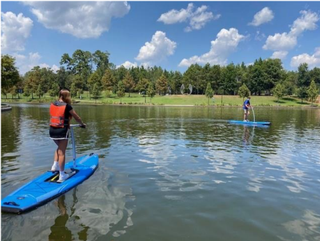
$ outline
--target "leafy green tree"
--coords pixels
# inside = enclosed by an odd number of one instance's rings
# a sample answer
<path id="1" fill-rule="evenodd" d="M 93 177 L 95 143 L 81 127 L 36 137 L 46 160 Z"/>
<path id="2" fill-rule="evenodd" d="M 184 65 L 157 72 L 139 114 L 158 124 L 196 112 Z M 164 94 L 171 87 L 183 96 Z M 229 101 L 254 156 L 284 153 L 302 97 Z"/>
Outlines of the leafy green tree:
<path id="1" fill-rule="evenodd" d="M 71 94 L 73 97 L 77 96 L 78 93 L 82 93 L 84 88 L 84 82 L 83 78 L 79 75 L 75 75 L 74 77 L 73 75 L 72 82 L 70 90 Z"/>
<path id="2" fill-rule="evenodd" d="M 253 65 L 249 66 L 248 71 L 249 71 L 248 76 L 249 74 L 249 84 L 248 88 L 252 91 L 251 92 L 256 94 L 257 95 L 261 95 L 261 93 L 264 89 L 264 85 L 266 76 L 263 66 L 263 62 L 261 58 L 260 59 L 255 61 Z"/>
<path id="3" fill-rule="evenodd" d="M 148 79 L 144 78 L 142 78 L 142 80 L 141 78 L 136 86 L 136 90 L 143 94 L 143 95 L 145 98 L 145 104 L 146 102 L 146 93 L 149 83 L 150 83 Z"/>
<path id="4" fill-rule="evenodd" d="M 106 69 L 104 74 L 101 80 L 102 87 L 104 91 L 105 90 L 112 91 L 116 89 L 115 86 L 116 88 L 116 80 L 111 70 L 110 69 Z"/>
<path id="5" fill-rule="evenodd" d="M 168 82 L 166 76 L 163 74 L 156 82 L 156 88 L 160 95 L 162 94 L 163 96 L 166 92 L 168 87 Z"/>
<path id="6" fill-rule="evenodd" d="M 310 75 L 308 69 L 308 64 L 306 63 L 302 63 L 298 68 L 297 88 L 297 95 L 301 100 L 302 104 L 303 102 L 303 100 L 308 97 L 308 92 L 307 94 L 308 87 L 310 83 Z"/>
<path id="7" fill-rule="evenodd" d="M 109 68 L 109 56 L 110 54 L 106 51 L 107 52 L 103 52 L 99 50 L 98 50 L 94 52 L 92 56 L 93 61 L 96 65 L 96 71 L 101 79 L 104 74 L 106 69 Z"/>
<path id="8" fill-rule="evenodd" d="M 97 99 L 97 97 L 98 99 L 101 93 L 100 88 L 100 86 L 98 82 L 97 82 L 93 85 L 92 92 L 92 96 L 95 100 L 96 103 Z"/>
<path id="9" fill-rule="evenodd" d="M 31 94 L 31 88 L 29 84 L 30 83 L 25 83 L 24 86 L 23 91 L 23 95 L 27 97 L 29 97 Z"/>
<path id="10" fill-rule="evenodd" d="M 43 83 L 40 83 L 37 88 L 36 93 L 38 96 L 40 100 L 41 96 L 45 95 L 44 94 L 43 87 Z"/>
<path id="11" fill-rule="evenodd" d="M 319 94 L 319 89 L 318 89 L 314 80 L 312 80 L 310 85 L 307 91 L 309 99 L 312 103 L 312 106 L 313 104 L 317 98 Z"/>
<path id="12" fill-rule="evenodd" d="M 150 80 L 150 81 L 154 83 L 161 77 L 164 72 L 162 68 L 160 67 L 155 66 L 153 67 L 148 68 L 149 74 L 148 74 L 149 76 L 147 77 L 143 77 L 145 78 Z"/>
<path id="13" fill-rule="evenodd" d="M 42 83 L 43 78 L 41 78 L 40 66 L 37 66 L 32 69 L 25 74 L 25 88 L 27 93 L 28 91 L 31 95 L 32 100 L 34 98 L 33 95 L 33 94 L 40 94 L 38 93 L 44 92 L 43 89 L 40 90 L 38 87 L 40 86 L 42 88 L 45 86 Z M 38 95 L 39 97 L 40 99 L 40 96 Z"/>
<path id="14" fill-rule="evenodd" d="M 88 79 L 92 72 L 92 68 L 93 58 L 92 54 L 88 51 L 85 51 L 78 49 L 72 54 L 71 58 L 67 53 L 63 54 L 63 55 L 60 62 L 61 65 L 65 65 L 68 70 L 70 70 L 73 75 L 80 75 L 84 81 L 85 83 L 85 88 L 87 88 L 87 83 Z"/>
<path id="15" fill-rule="evenodd" d="M 245 97 L 249 97 L 250 95 L 250 91 L 246 85 L 245 83 L 239 88 L 238 92 L 239 96 L 243 99 L 243 102 Z"/>
<path id="16" fill-rule="evenodd" d="M 320 68 L 316 67 L 314 69 L 310 70 L 309 75 L 310 73 L 310 79 L 313 79 L 318 87 L 320 86 Z"/>
<path id="17" fill-rule="evenodd" d="M 49 93 L 50 97 L 54 97 L 58 96 L 59 88 L 57 81 L 56 83 L 55 81 L 52 85 L 52 86 L 49 91 Z"/>
<path id="18" fill-rule="evenodd" d="M 207 87 L 205 93 L 205 94 L 208 99 L 208 104 L 209 106 L 209 101 L 213 96 L 214 95 L 213 90 L 210 83 L 207 83 Z"/>
<path id="19" fill-rule="evenodd" d="M 263 88 L 269 96 L 271 89 L 273 89 L 276 84 L 283 81 L 284 73 L 281 60 L 279 59 L 267 59 L 263 61 L 263 68 L 265 73 L 264 84 Z"/>
<path id="20" fill-rule="evenodd" d="M 223 70 L 221 74 L 221 77 L 223 89 L 226 94 L 235 94 L 237 90 L 237 79 L 236 81 L 237 74 L 235 65 L 232 63 L 227 66 L 228 67 L 223 68 Z"/>
<path id="21" fill-rule="evenodd" d="M 170 84 L 173 94 L 176 94 L 180 92 L 180 87 L 182 83 L 183 76 L 182 75 L 179 71 L 175 71 L 172 76 Z"/>
<path id="22" fill-rule="evenodd" d="M 1 91 L 6 97 L 7 99 L 7 94 L 13 86 L 15 86 L 20 80 L 19 72 L 18 71 L 17 67 L 15 67 L 15 58 L 12 57 L 8 55 L 1 55 Z"/>
<path id="23" fill-rule="evenodd" d="M 63 67 L 61 67 L 57 72 L 56 76 L 56 80 L 59 87 L 61 88 L 65 88 L 70 89 L 71 87 L 73 75 L 70 71 L 67 70 Z"/>
<path id="24" fill-rule="evenodd" d="M 13 98 L 13 97 L 17 95 L 17 90 L 18 90 L 16 86 L 13 86 L 10 91 L 10 92 L 12 96 L 12 100 Z"/>
<path id="25" fill-rule="evenodd" d="M 93 73 L 92 73 L 89 78 L 88 80 L 89 90 L 92 95 L 92 93 L 93 89 L 96 84 L 96 88 L 100 88 L 98 89 L 101 90 L 101 79 L 98 72 L 97 71 Z"/>
<path id="26" fill-rule="evenodd" d="M 120 67 L 115 70 L 113 74 L 114 78 L 115 78 L 114 83 L 118 83 L 118 82 L 123 80 L 127 74 L 129 72 L 130 72 L 130 74 L 133 78 L 132 73 L 131 75 L 132 71 L 129 71 L 125 68 L 122 64 Z"/>
<path id="27" fill-rule="evenodd" d="M 191 84 L 196 90 L 197 95 L 201 89 L 201 87 L 205 88 L 205 80 L 202 74 L 202 69 L 200 65 L 196 64 L 192 64 L 185 72 L 183 75 L 183 79 L 182 82 L 186 88 L 188 86 Z"/>
<path id="28" fill-rule="evenodd" d="M 277 97 L 278 99 L 278 103 L 279 101 L 279 99 L 283 97 L 284 96 L 286 92 L 284 86 L 280 83 L 278 83 L 274 88 L 272 91 L 273 95 Z"/>
<path id="29" fill-rule="evenodd" d="M 308 70 L 308 65 L 307 63 L 303 63 L 298 67 L 298 71 L 297 86 L 298 88 L 303 87 L 308 87 L 310 84 L 310 74 Z"/>
<path id="30" fill-rule="evenodd" d="M 218 93 L 219 87 L 221 87 L 221 69 L 220 65 L 214 65 L 213 67 L 212 65 L 209 75 L 209 80 L 213 89 L 216 94 Z"/>
<path id="31" fill-rule="evenodd" d="M 145 78 L 142 78 L 142 80 L 141 78 L 136 86 L 136 90 L 140 92 L 146 92 L 147 89 L 149 84 L 149 80 Z"/>
<path id="32" fill-rule="evenodd" d="M 155 89 L 154 84 L 150 82 L 150 83 L 147 90 L 147 94 L 150 98 L 150 104 L 152 100 L 152 99 L 155 95 L 156 93 Z"/>
<path id="33" fill-rule="evenodd" d="M 121 98 L 125 96 L 125 86 L 122 81 L 119 81 L 117 91 L 117 95 L 120 99 L 120 104 L 121 102 Z"/>
<path id="34" fill-rule="evenodd" d="M 235 67 L 236 71 L 236 75 L 235 79 L 236 81 L 236 87 L 237 85 L 236 89 L 238 89 L 235 91 L 238 91 L 241 86 L 246 83 L 247 83 L 246 67 L 243 62 L 241 65 L 236 65 Z"/>
<path id="35" fill-rule="evenodd" d="M 18 99 L 20 99 L 20 92 L 21 94 L 24 87 L 24 77 L 22 76 L 20 76 L 20 81 L 19 79 L 18 83 L 16 83 L 15 87 L 16 85 L 17 89 Z"/>
<path id="36" fill-rule="evenodd" d="M 298 87 L 296 91 L 297 91 L 297 95 L 301 100 L 302 104 L 303 102 L 303 101 L 306 97 L 307 99 L 308 94 L 307 91 L 307 87 L 305 86 L 300 86 L 302 87 Z"/>
<path id="37" fill-rule="evenodd" d="M 129 98 L 130 96 L 130 92 L 134 89 L 135 85 L 135 84 L 132 77 L 128 71 L 124 79 L 123 80 L 123 84 L 124 84 L 126 89 L 129 93 Z"/>
<path id="38" fill-rule="evenodd" d="M 295 89 L 297 80 L 298 77 L 296 72 L 292 71 L 287 71 L 289 72 L 285 73 L 284 82 L 283 81 L 284 88 L 286 91 L 286 95 L 293 95 L 295 93 Z"/>

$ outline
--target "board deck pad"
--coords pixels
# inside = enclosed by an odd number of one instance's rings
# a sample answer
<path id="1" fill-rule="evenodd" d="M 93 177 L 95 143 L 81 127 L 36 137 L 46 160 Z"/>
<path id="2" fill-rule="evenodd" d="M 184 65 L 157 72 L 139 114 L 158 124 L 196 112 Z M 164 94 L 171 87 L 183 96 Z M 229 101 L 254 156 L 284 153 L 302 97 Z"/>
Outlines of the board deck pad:
<path id="1" fill-rule="evenodd" d="M 53 173 L 53 175 L 46 180 L 44 181 L 47 182 L 53 182 L 62 183 L 58 181 L 59 179 L 59 171 L 48 171 Z M 69 176 L 66 180 L 63 181 L 69 180 L 68 179 L 70 178 L 78 172 L 78 170 L 72 168 L 69 170 L 65 170 L 65 173 L 70 175 Z"/>
<path id="2" fill-rule="evenodd" d="M 78 185 L 91 176 L 98 167 L 98 156 L 92 153 L 92 154 L 83 156 L 76 159 L 76 166 L 73 170 L 73 161 L 66 163 L 65 168 L 66 171 L 71 173 L 71 176 L 63 182 L 57 182 L 59 178 L 59 172 L 48 171 L 24 185 L 20 188 L 10 194 L 1 201 L 1 208 L 2 212 L 7 212 L 19 214 L 36 208 L 61 195 Z"/>

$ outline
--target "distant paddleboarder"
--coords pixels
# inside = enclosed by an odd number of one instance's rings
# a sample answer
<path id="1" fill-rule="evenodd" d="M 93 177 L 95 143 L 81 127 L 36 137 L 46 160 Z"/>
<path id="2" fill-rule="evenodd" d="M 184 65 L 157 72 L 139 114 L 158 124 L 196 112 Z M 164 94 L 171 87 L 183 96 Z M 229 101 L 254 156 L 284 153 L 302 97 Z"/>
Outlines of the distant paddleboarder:
<path id="1" fill-rule="evenodd" d="M 250 114 L 249 109 L 250 107 L 251 109 L 250 100 L 252 98 L 248 97 L 247 98 L 244 102 L 243 104 L 244 116 L 244 121 L 246 121 L 247 123 L 248 119 L 248 115 Z"/>
<path id="2" fill-rule="evenodd" d="M 69 133 L 70 125 L 71 118 L 74 117 L 77 122 L 84 127 L 86 126 L 81 119 L 73 109 L 71 105 L 71 100 L 70 93 L 67 89 L 62 89 L 59 93 L 59 99 L 50 105 L 50 129 L 49 131 L 50 137 L 56 144 L 58 146 L 55 152 L 54 157 L 54 162 L 51 171 L 59 171 L 59 183 L 65 180 L 70 176 L 64 172 L 65 162 L 65 154 L 68 142 Z"/>

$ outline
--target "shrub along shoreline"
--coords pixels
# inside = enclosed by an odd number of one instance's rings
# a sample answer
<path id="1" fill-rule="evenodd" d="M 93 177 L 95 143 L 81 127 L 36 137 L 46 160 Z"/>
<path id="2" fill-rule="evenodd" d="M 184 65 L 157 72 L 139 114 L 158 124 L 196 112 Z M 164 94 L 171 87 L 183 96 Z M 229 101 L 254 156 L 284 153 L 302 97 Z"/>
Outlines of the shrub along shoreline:
<path id="1" fill-rule="evenodd" d="M 169 95 L 161 96 L 157 95 L 152 98 L 136 94 L 127 95 L 121 98 L 120 98 L 115 95 L 102 96 L 99 98 L 91 98 L 87 92 L 80 96 L 82 97 L 72 98 L 73 104 L 86 104 L 109 105 L 144 105 L 148 106 L 152 105 L 157 106 L 214 106 L 219 107 L 242 106 L 244 99 L 234 95 L 214 95 L 213 98 L 208 98 L 204 95 Z M 301 102 L 301 100 L 294 96 L 287 96 L 278 100 L 275 96 L 251 96 L 251 101 L 252 106 L 260 107 L 264 106 L 269 107 L 320 107 L 320 95 L 318 98 L 318 102 L 313 104 L 310 102 L 305 101 Z M 19 99 L 16 95 L 14 99 L 9 94 L 7 99 L 2 95 L 1 103 L 49 103 L 57 99 L 48 95 L 40 98 L 36 97 L 32 98 L 21 95 Z"/>

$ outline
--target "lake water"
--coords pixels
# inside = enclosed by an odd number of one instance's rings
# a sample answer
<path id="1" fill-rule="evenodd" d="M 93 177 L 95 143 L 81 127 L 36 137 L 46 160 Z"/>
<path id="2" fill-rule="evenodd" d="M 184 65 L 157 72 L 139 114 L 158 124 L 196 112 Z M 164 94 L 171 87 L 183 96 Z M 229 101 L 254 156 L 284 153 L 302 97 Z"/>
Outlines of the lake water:
<path id="1" fill-rule="evenodd" d="M 320 109 L 295 109 L 255 108 L 255 116 L 257 121 L 272 121 L 272 126 L 262 128 L 228 124 L 226 120 L 243 118 L 243 111 L 239 108 L 173 107 L 93 106 L 73 106 L 88 126 L 87 129 L 75 129 L 78 156 L 93 152 L 99 155 L 100 166 L 89 179 L 59 198 L 53 200 L 37 209 L 22 215 L 2 214 L 1 221 L 2 240 L 140 240 L 182 241 L 189 240 L 249 241 L 300 240 L 320 240 Z M 13 104 L 12 111 L 1 113 L 1 193 L 4 197 L 25 183 L 51 168 L 55 144 L 48 136 L 48 105 Z M 70 143 L 67 152 L 68 162 L 73 157 Z"/>

